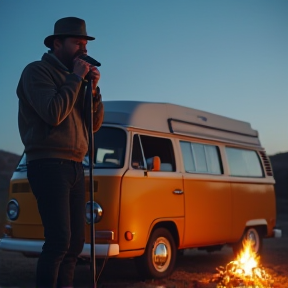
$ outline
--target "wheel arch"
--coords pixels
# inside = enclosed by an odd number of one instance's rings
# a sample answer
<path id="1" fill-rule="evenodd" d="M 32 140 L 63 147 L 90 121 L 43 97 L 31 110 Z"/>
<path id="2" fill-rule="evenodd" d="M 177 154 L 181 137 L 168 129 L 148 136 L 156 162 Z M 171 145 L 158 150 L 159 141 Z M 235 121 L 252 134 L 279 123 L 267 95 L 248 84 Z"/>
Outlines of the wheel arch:
<path id="1" fill-rule="evenodd" d="M 165 221 L 159 221 L 150 226 L 152 227 L 149 232 L 148 239 L 145 249 L 144 254 L 134 259 L 138 273 L 145 278 L 155 278 L 159 279 L 168 277 L 172 273 L 174 269 L 176 260 L 179 238 L 177 227 L 175 222 L 169 220 Z M 161 249 L 158 252 L 158 247 Z"/>
<path id="2" fill-rule="evenodd" d="M 267 235 L 268 230 L 267 225 L 268 225 L 266 220 L 264 219 L 254 219 L 246 222 L 245 230 L 244 228 L 243 234 L 250 228 L 255 228 L 263 238 L 264 237 Z"/>
<path id="3" fill-rule="evenodd" d="M 148 241 L 153 231 L 154 231 L 159 228 L 164 228 L 168 230 L 171 234 L 175 242 L 176 248 L 178 249 L 180 242 L 179 232 L 176 223 L 172 220 L 163 220 L 163 219 L 155 222 L 151 225 L 148 237 L 146 243 L 148 243 Z"/>
<path id="4" fill-rule="evenodd" d="M 255 237 L 255 246 L 254 246 L 256 250 L 255 252 L 259 255 L 261 254 L 263 245 L 263 239 L 265 236 L 267 232 L 267 226 L 263 224 L 257 223 L 261 225 L 254 225 L 246 226 L 244 230 L 240 239 L 232 244 L 233 251 L 235 256 L 243 249 L 246 237 L 248 236 L 248 234 L 252 233 L 253 237 Z M 256 248 L 257 246 L 257 250 Z"/>

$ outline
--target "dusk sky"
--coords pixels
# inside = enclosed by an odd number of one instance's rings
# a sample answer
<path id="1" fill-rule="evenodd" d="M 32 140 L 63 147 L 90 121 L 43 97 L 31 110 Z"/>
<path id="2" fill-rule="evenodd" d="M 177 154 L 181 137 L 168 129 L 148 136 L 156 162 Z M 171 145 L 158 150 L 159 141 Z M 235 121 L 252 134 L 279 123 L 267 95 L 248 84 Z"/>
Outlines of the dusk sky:
<path id="1" fill-rule="evenodd" d="M 88 54 L 103 64 L 99 69 L 101 73 L 100 85 L 103 100 L 134 100 L 172 103 L 210 112 L 250 123 L 259 132 L 262 145 L 269 155 L 288 151 L 288 0 L 282 0 L 109 0 L 88 0 L 84 1 L 64 0 L 37 1 L 27 0 L 0 0 L 0 33 L 1 37 L 0 54 L 1 71 L 0 84 L 1 91 L 0 102 L 0 149 L 21 155 L 24 148 L 19 135 L 17 118 L 18 112 L 18 101 L 16 89 L 23 68 L 30 62 L 41 59 L 42 55 L 49 50 L 43 45 L 44 37 L 53 34 L 55 20 L 72 15 L 86 20 L 88 35 L 97 37 L 87 45 Z"/>

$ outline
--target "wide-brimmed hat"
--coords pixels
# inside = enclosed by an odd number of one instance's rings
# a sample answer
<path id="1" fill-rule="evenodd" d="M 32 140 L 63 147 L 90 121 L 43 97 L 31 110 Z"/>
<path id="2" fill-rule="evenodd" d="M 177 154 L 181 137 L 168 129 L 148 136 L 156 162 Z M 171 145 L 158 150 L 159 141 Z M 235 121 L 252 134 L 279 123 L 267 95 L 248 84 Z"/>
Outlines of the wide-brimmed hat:
<path id="1" fill-rule="evenodd" d="M 88 40 L 95 40 L 95 37 L 89 36 L 87 34 L 85 21 L 79 18 L 75 17 L 67 17 L 59 19 L 55 22 L 54 29 L 54 34 L 49 36 L 44 39 L 44 44 L 50 49 L 53 45 L 53 40 L 58 37 L 60 36 L 73 37 L 82 37 Z"/>

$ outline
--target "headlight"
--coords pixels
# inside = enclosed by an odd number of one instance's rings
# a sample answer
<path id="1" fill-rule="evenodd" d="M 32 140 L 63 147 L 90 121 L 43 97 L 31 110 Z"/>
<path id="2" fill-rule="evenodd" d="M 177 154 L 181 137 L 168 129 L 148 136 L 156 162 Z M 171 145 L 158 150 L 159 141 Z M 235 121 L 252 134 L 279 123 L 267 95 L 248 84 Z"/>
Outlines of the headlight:
<path id="1" fill-rule="evenodd" d="M 14 199 L 13 199 L 9 201 L 7 205 L 7 216 L 9 220 L 13 220 L 12 221 L 17 219 L 19 215 L 19 206 L 18 202 Z"/>
<path id="2" fill-rule="evenodd" d="M 100 221 L 102 217 L 103 213 L 103 211 L 101 207 L 98 203 L 94 202 L 93 203 L 93 217 L 94 223 L 96 223 Z M 90 201 L 86 203 L 86 221 L 89 225 L 91 222 L 91 215 L 90 211 L 91 203 Z"/>

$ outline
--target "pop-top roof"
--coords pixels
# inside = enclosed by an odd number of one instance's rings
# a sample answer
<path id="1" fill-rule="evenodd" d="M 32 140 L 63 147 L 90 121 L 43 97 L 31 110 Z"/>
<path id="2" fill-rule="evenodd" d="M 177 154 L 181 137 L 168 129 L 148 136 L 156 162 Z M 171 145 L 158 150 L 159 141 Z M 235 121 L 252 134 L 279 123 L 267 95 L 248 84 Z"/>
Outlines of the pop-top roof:
<path id="1" fill-rule="evenodd" d="M 202 138 L 211 139 L 216 139 L 227 142 L 234 142 L 259 146 L 260 144 L 257 131 L 251 128 L 250 123 L 242 121 L 191 108 L 168 103 L 145 102 L 137 101 L 126 101 L 103 101 L 104 107 L 104 123 L 110 123 L 139 128 L 147 130 L 157 131 L 167 133 L 186 135 Z"/>

